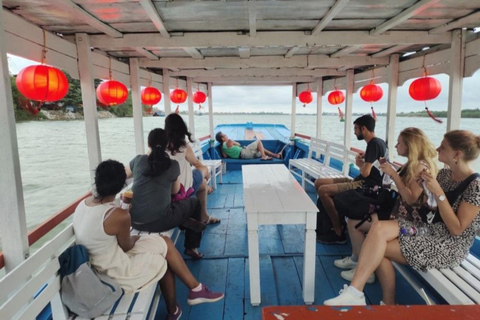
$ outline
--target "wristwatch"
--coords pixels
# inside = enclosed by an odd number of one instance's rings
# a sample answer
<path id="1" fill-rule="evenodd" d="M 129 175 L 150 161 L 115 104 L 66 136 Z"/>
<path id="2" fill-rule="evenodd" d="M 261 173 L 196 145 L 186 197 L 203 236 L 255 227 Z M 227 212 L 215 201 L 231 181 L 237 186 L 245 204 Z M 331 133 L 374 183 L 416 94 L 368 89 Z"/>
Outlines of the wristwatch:
<path id="1" fill-rule="evenodd" d="M 438 197 L 438 201 L 440 202 L 442 202 L 446 199 L 445 195 L 441 195 Z"/>

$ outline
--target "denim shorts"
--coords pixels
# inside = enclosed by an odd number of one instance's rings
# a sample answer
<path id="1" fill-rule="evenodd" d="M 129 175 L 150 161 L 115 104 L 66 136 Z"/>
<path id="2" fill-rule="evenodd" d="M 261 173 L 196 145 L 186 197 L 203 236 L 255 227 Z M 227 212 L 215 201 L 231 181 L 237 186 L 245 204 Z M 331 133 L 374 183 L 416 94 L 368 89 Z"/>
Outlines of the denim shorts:
<path id="1" fill-rule="evenodd" d="M 193 184 L 192 186 L 194 190 L 194 193 L 191 195 L 195 195 L 198 190 L 200 187 L 203 181 L 203 177 L 201 171 L 196 169 L 194 169 L 193 171 L 192 169 L 193 180 Z"/>

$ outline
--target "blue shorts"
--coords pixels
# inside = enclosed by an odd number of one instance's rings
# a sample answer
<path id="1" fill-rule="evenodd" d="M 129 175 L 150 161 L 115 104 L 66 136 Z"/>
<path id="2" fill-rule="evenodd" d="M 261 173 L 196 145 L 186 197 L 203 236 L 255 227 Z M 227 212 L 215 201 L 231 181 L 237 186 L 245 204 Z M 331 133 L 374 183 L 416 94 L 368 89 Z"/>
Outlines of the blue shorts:
<path id="1" fill-rule="evenodd" d="M 195 195 L 198 190 L 200 187 L 203 181 L 203 177 L 201 171 L 196 169 L 194 169 L 193 171 L 192 169 L 193 180 L 193 184 L 192 186 L 194 190 L 194 193 L 191 195 Z"/>

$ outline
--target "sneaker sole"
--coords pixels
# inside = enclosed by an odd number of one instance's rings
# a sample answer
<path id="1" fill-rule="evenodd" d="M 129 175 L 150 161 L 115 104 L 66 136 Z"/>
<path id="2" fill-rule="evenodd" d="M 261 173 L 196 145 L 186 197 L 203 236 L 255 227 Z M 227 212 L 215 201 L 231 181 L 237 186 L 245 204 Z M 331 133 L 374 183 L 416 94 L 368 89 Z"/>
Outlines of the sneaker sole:
<path id="1" fill-rule="evenodd" d="M 371 278 L 370 277 L 368 278 L 366 283 L 370 284 L 375 282 L 376 278 L 375 280 L 375 277 Z M 353 280 L 348 277 L 345 277 L 341 274 L 340 273 L 341 278 L 347 281 L 351 281 L 350 282 Z"/>
<path id="2" fill-rule="evenodd" d="M 191 300 L 189 299 L 188 298 L 187 303 L 190 305 L 196 305 L 204 303 L 211 303 L 219 301 L 224 298 L 224 295 L 221 295 L 223 296 L 213 299 L 199 298 Z"/>
<path id="3" fill-rule="evenodd" d="M 348 270 L 354 269 L 356 266 L 357 265 L 352 265 L 354 266 L 350 265 L 346 266 L 347 265 L 343 265 L 337 264 L 334 260 L 334 265 L 338 268 Z"/>
<path id="4" fill-rule="evenodd" d="M 319 239 L 315 240 L 319 243 L 327 245 L 340 244 L 346 244 L 347 242 L 347 240 L 338 241 L 328 242 L 323 241 Z"/>

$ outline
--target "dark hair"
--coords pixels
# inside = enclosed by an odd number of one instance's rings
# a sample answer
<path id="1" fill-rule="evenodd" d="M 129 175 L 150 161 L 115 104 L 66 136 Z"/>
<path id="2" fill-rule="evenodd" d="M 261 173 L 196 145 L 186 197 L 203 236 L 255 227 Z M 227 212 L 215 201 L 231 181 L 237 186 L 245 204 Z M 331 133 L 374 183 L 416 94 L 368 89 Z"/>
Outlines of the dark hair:
<path id="1" fill-rule="evenodd" d="M 189 132 L 187 126 L 179 114 L 172 113 L 166 117 L 165 122 L 165 129 L 166 135 L 168 142 L 167 149 L 174 155 L 179 152 L 181 147 L 186 147 L 186 141 L 185 136 L 188 136 L 188 140 L 191 142 L 195 141 L 191 137 L 191 133 Z"/>
<path id="2" fill-rule="evenodd" d="M 222 138 L 222 132 L 220 131 L 218 132 L 217 133 L 215 137 L 216 141 L 220 143 L 221 144 L 223 143 Z"/>
<path id="3" fill-rule="evenodd" d="M 475 135 L 471 132 L 466 130 L 453 130 L 446 133 L 444 137 L 453 150 L 458 150 L 463 152 L 464 156 L 464 160 L 468 162 L 474 160 L 479 156 L 480 150 L 480 135 Z"/>
<path id="4" fill-rule="evenodd" d="M 364 115 L 356 119 L 353 123 L 357 125 L 361 128 L 363 126 L 364 128 L 365 126 L 367 130 L 374 133 L 376 121 L 375 120 L 371 115 L 367 114 L 368 115 Z"/>
<path id="5" fill-rule="evenodd" d="M 148 157 L 148 161 L 149 167 L 148 171 L 144 172 L 144 176 L 150 177 L 154 177 L 158 176 L 163 172 L 169 169 L 171 161 L 168 155 L 165 151 L 165 147 L 167 143 L 166 135 L 164 130 L 159 128 L 151 130 L 148 136 L 148 144 L 151 149 L 151 153 Z"/>
<path id="6" fill-rule="evenodd" d="M 126 176 L 125 168 L 123 164 L 115 160 L 107 160 L 100 163 L 95 170 L 95 185 L 96 193 L 95 198 L 99 198 L 102 199 L 109 196 L 115 195 L 122 190 L 123 187 L 125 186 Z"/>

